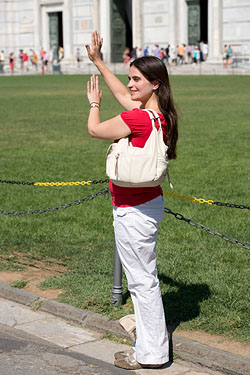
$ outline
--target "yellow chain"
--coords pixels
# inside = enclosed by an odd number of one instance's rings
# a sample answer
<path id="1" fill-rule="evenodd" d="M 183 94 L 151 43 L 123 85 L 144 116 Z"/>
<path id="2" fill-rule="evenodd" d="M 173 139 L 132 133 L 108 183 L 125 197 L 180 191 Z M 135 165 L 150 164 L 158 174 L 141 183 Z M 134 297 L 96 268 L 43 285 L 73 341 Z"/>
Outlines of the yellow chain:
<path id="1" fill-rule="evenodd" d="M 55 187 L 64 186 L 76 186 L 83 185 L 81 186 L 88 185 L 89 185 L 93 182 L 91 181 L 79 181 L 75 182 L 36 182 L 35 181 L 34 186 L 57 186 Z M 211 200 L 206 200 L 202 198 L 198 199 L 195 197 L 190 197 L 182 195 L 166 192 L 165 192 L 162 194 L 177 198 L 189 200 L 196 202 L 202 203 L 206 203 L 210 205 L 211 205 L 215 202 Z"/>
<path id="2" fill-rule="evenodd" d="M 62 186 L 76 186 L 83 185 L 81 186 L 88 185 L 89 185 L 93 182 L 91 181 L 79 181 L 75 182 L 36 182 L 35 181 L 34 186 L 57 186 L 55 187 Z"/>
<path id="3" fill-rule="evenodd" d="M 164 192 L 164 195 L 169 195 L 169 196 L 182 199 L 193 200 L 193 197 L 189 197 L 177 194 L 166 192 Z"/>
<path id="4" fill-rule="evenodd" d="M 210 205 L 211 205 L 215 202 L 212 200 L 207 200 L 201 199 L 203 198 L 198 199 L 195 197 L 193 197 L 193 201 L 196 201 L 200 203 L 206 203 Z"/>
<path id="5" fill-rule="evenodd" d="M 200 203 L 206 203 L 210 205 L 211 205 L 215 202 L 212 200 L 207 200 L 201 199 L 203 198 L 198 199 L 195 197 L 189 197 L 182 195 L 166 192 L 164 192 L 164 195 L 166 195 L 177 198 L 183 199 L 190 200 L 194 202 L 196 201 Z"/>

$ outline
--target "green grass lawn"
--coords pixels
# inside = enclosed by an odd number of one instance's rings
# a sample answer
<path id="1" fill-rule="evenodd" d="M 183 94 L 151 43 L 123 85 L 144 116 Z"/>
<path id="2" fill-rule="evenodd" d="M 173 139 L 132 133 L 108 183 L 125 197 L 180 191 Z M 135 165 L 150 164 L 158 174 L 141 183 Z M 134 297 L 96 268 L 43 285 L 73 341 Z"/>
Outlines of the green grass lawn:
<path id="1" fill-rule="evenodd" d="M 105 152 L 110 142 L 91 139 L 87 132 L 88 102 L 86 96 L 87 76 L 25 76 L 19 77 L 0 77 L 1 179 L 23 181 L 74 181 L 100 179 L 105 178 Z M 172 76 L 171 82 L 180 117 L 179 126 L 178 159 L 170 162 L 170 171 L 175 193 L 200 198 L 249 206 L 249 179 L 250 173 L 249 152 L 250 118 L 249 101 L 250 76 L 214 76 L 210 77 Z M 159 230 L 158 245 L 158 269 L 167 321 L 183 329 L 198 329 L 249 342 L 249 251 L 175 219 L 171 214 L 166 216 Z M 53 213 L 24 216 L 1 216 L 1 256 L 9 257 L 17 251 L 41 259 L 53 258 L 55 263 L 62 262 L 67 265 L 68 271 L 60 277 L 55 277 L 45 282 L 43 286 L 63 289 L 64 293 L 60 295 L 60 301 L 107 315 L 115 319 L 133 311 L 131 300 L 127 292 L 126 280 L 123 276 L 124 298 L 123 305 L 117 309 L 110 305 L 113 270 L 113 239 L 111 202 L 99 197 L 92 201 Z M 75 187 L 38 187 L 0 184 L 0 210 L 19 211 L 53 207 L 79 199 L 103 189 L 107 184 Z M 250 242 L 249 223 L 249 210 L 212 206 L 165 196 L 165 203 L 170 209 L 207 226 L 244 242 Z M 122 110 L 101 82 L 103 93 L 101 116 L 103 120 L 116 115 Z M 13 266 L 1 262 L 0 269 Z M 169 192 L 167 181 L 162 187 Z M 127 82 L 127 77 L 121 76 L 122 81 Z"/>

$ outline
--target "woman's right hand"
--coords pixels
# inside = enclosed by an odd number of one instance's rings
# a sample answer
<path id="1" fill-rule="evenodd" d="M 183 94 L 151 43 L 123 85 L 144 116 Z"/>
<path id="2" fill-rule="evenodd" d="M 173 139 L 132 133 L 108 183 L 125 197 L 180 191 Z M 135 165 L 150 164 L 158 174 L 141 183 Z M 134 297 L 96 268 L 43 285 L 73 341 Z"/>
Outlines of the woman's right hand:
<path id="1" fill-rule="evenodd" d="M 103 39 L 102 39 L 97 31 L 94 31 L 92 34 L 92 47 L 89 46 L 91 45 L 86 44 L 85 46 L 87 50 L 88 56 L 91 61 L 95 63 L 97 60 L 101 59 L 101 53 L 100 53 L 103 41 Z"/>

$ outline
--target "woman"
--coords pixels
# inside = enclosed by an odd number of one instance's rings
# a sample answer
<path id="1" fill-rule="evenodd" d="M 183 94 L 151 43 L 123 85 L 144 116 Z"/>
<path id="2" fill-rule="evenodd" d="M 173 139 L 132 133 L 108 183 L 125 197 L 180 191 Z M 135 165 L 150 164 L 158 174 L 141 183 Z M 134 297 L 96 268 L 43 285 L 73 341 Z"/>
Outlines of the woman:
<path id="1" fill-rule="evenodd" d="M 169 361 L 168 337 L 156 265 L 156 243 L 158 227 L 164 216 L 164 204 L 162 196 L 162 190 L 160 186 L 140 188 L 130 188 L 120 187 L 110 182 L 110 189 L 112 197 L 116 247 L 127 278 L 129 290 L 133 301 L 136 324 L 136 340 L 135 351 L 114 354 L 116 359 L 114 363 L 117 367 L 134 370 L 142 368 L 157 368 Z M 152 126 L 149 116 L 143 109 L 151 109 L 159 113 L 165 142 L 168 146 L 168 158 L 176 158 L 176 144 L 178 135 L 177 126 L 177 114 L 174 106 L 166 66 L 161 60 L 153 56 L 144 56 L 133 61 L 130 65 L 128 90 L 119 80 L 105 65 L 100 57 L 100 51 L 102 44 L 102 40 L 97 32 L 92 33 L 92 46 L 86 45 L 89 58 L 96 66 L 102 75 L 106 84 L 120 104 L 127 110 L 119 115 L 104 122 L 100 122 L 100 106 L 102 94 L 99 90 L 98 77 L 92 76 L 87 88 L 87 94 L 90 105 L 88 124 L 89 133 L 92 137 L 109 140 L 115 140 L 129 136 L 133 146 L 143 147 L 151 132 Z"/>

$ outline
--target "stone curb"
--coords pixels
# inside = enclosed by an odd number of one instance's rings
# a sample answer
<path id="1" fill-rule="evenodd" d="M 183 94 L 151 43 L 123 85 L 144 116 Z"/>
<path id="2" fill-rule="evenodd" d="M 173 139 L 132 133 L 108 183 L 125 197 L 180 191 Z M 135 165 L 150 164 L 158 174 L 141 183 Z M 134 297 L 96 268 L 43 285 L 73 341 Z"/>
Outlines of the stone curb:
<path id="1" fill-rule="evenodd" d="M 129 337 L 120 326 L 118 321 L 114 321 L 102 315 L 74 307 L 70 305 L 58 302 L 54 300 L 46 300 L 32 293 L 15 288 L 0 282 L 0 297 L 25 305 L 37 310 L 49 313 L 68 321 L 73 322 L 85 328 L 100 332 L 105 334 L 110 333 L 114 334 L 119 337 L 129 339 Z M 174 353 L 184 360 L 209 368 L 215 371 L 219 371 L 229 375 L 243 375 L 250 374 L 250 359 L 245 357 L 220 350 L 176 335 L 173 336 L 173 347 Z"/>

